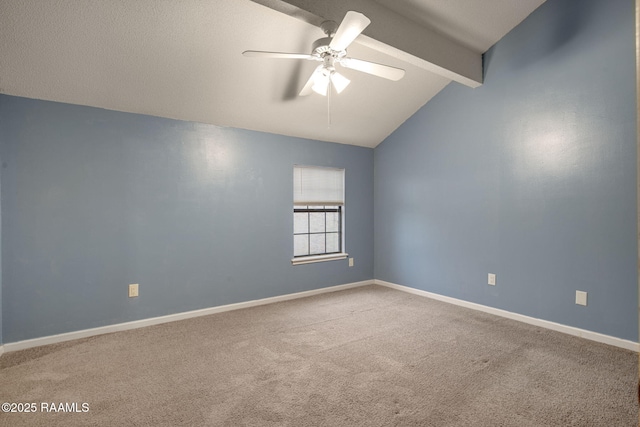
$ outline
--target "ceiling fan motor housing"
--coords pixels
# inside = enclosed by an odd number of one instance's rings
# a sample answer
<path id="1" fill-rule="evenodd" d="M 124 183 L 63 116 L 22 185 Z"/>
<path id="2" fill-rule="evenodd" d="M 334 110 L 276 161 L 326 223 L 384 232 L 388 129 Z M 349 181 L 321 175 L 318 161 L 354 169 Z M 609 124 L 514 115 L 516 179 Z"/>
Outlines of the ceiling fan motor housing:
<path id="1" fill-rule="evenodd" d="M 346 50 L 340 51 L 335 51 L 329 47 L 332 37 L 327 37 L 316 40 L 313 44 L 312 47 L 312 55 L 316 56 L 323 59 L 329 56 L 333 57 L 335 59 L 340 59 L 346 55 Z"/>

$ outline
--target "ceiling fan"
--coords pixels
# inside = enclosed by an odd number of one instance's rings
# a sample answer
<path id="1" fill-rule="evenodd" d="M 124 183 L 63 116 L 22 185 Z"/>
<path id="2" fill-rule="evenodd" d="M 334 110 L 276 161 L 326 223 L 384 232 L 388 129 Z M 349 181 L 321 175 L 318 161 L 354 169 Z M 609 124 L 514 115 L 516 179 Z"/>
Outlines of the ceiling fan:
<path id="1" fill-rule="evenodd" d="M 352 11 L 348 11 L 339 26 L 333 21 L 326 21 L 320 26 L 327 36 L 315 41 L 312 46 L 312 54 L 306 54 L 257 51 L 249 50 L 242 52 L 245 57 L 261 57 L 283 59 L 304 59 L 322 62 L 315 70 L 298 95 L 303 96 L 309 95 L 312 91 L 324 96 L 330 93 L 330 86 L 333 85 L 337 93 L 341 93 L 351 81 L 336 71 L 336 64 L 343 67 L 363 72 L 394 81 L 400 80 L 405 75 L 405 70 L 390 66 L 353 58 L 347 57 L 346 49 L 371 22 L 365 15 Z"/>

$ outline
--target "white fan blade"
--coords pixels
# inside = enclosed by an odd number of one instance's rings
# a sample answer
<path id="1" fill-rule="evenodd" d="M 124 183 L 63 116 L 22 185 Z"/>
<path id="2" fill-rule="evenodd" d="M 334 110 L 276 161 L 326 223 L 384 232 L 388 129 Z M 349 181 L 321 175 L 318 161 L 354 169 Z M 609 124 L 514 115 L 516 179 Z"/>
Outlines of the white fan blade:
<path id="1" fill-rule="evenodd" d="M 307 54 L 288 53 L 276 52 L 256 51 L 248 50 L 243 52 L 243 55 L 249 57 L 264 57 L 268 58 L 289 59 L 310 59 L 312 60 L 317 58 L 311 55 Z"/>
<path id="2" fill-rule="evenodd" d="M 339 64 L 345 67 L 395 81 L 401 80 L 405 74 L 405 70 L 390 66 L 352 58 L 345 57 L 345 58 L 340 59 Z"/>
<path id="3" fill-rule="evenodd" d="M 321 70 L 323 66 L 321 65 L 316 68 L 302 89 L 299 94 L 299 96 L 306 96 L 310 94 L 311 94 L 313 86 L 316 81 L 317 76 L 316 78 L 317 73 L 321 73 Z"/>
<path id="4" fill-rule="evenodd" d="M 360 13 L 352 11 L 348 11 L 338 28 L 329 46 L 332 49 L 336 51 L 344 51 L 355 39 L 371 22 L 366 16 Z"/>

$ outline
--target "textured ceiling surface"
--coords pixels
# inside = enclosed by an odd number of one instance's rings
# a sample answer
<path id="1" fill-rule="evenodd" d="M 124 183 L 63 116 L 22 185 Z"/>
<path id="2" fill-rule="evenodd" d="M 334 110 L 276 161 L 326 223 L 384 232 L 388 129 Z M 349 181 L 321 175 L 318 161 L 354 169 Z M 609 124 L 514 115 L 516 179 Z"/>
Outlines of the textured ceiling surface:
<path id="1" fill-rule="evenodd" d="M 286 13 L 251 0 L 136 0 L 0 0 L 0 93 L 110 109 L 348 144 L 375 147 L 451 81 L 449 76 L 418 65 L 392 50 L 382 49 L 358 39 L 348 49 L 349 56 L 405 68 L 406 74 L 402 80 L 393 82 L 349 69 L 339 71 L 353 81 L 344 92 L 329 99 L 315 94 L 305 97 L 296 96 L 318 63 L 302 60 L 279 60 L 242 57 L 243 50 L 259 50 L 310 53 L 312 41 L 325 36 L 318 27 L 297 18 L 296 7 L 283 0 L 268 0 L 281 3 L 293 12 Z M 377 7 L 396 17 L 408 19 L 478 53 L 482 53 L 540 5 L 545 0 L 403 0 L 375 0 Z M 355 5 L 364 8 L 374 0 L 356 0 Z M 386 15 L 376 14 L 381 22 Z"/>

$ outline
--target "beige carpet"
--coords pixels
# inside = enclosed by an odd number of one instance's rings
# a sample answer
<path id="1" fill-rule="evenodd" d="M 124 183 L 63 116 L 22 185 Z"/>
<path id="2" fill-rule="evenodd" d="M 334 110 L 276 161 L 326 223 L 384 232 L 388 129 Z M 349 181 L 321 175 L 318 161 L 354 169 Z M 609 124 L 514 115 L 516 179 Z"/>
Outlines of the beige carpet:
<path id="1" fill-rule="evenodd" d="M 635 426 L 639 423 L 637 397 L 638 359 L 635 353 L 377 286 L 370 286 L 318 296 L 4 354 L 0 359 L 0 402 L 37 403 L 38 413 L 0 413 L 0 425 L 8 426 L 474 426 Z M 41 412 L 40 404 L 76 403 L 75 412 Z M 82 403 L 88 404 L 88 412 L 82 412 Z"/>

